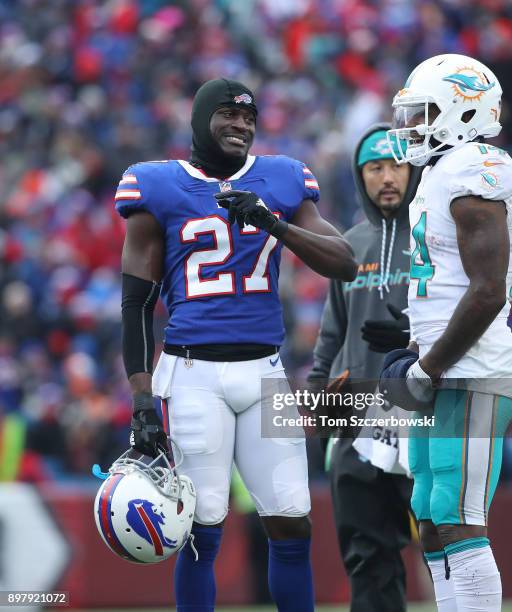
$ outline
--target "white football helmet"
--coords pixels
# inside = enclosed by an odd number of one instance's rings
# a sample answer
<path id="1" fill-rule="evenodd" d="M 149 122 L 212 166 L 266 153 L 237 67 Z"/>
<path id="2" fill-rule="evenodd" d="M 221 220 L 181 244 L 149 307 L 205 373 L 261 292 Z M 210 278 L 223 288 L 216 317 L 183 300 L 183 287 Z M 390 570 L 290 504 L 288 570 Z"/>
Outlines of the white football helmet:
<path id="1" fill-rule="evenodd" d="M 103 540 L 113 552 L 127 560 L 140 563 L 154 563 L 167 559 L 185 545 L 190 536 L 196 504 L 196 493 L 190 477 L 178 475 L 163 452 L 154 460 L 130 449 L 114 462 L 96 496 L 94 510 L 96 525 Z"/>
<path id="2" fill-rule="evenodd" d="M 388 141 L 397 163 L 409 163 L 419 166 L 425 165 L 431 157 L 447 153 L 478 137 L 493 137 L 499 134 L 501 127 L 499 121 L 501 106 L 502 89 L 498 80 L 491 70 L 477 60 L 459 54 L 445 54 L 433 57 L 419 64 L 410 75 L 404 87 L 395 96 L 392 104 L 394 109 L 393 128 L 388 133 Z"/>

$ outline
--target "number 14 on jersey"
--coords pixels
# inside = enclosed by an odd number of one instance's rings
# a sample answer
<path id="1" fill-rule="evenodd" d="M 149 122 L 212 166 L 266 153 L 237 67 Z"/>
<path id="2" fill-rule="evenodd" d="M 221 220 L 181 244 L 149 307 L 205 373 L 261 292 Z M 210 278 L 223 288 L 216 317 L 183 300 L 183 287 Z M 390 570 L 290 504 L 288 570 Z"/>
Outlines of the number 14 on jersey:
<path id="1" fill-rule="evenodd" d="M 411 255 L 410 280 L 418 280 L 417 293 L 417 297 L 428 297 L 427 286 L 428 281 L 434 277 L 435 271 L 435 267 L 432 263 L 425 237 L 426 232 L 427 212 L 423 211 L 418 221 L 412 230 L 412 235 L 415 241 L 415 247 Z"/>

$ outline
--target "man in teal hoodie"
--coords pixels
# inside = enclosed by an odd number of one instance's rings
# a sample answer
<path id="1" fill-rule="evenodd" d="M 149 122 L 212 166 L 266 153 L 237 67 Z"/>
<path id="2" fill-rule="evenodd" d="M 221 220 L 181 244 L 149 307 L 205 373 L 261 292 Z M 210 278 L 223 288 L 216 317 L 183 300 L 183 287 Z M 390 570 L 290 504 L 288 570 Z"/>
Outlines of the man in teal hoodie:
<path id="1" fill-rule="evenodd" d="M 357 278 L 351 282 L 331 281 L 330 287 L 314 352 L 314 365 L 308 377 L 310 385 L 317 388 L 328 380 L 332 382 L 329 390 L 336 390 L 336 380 L 378 380 L 385 353 L 390 350 L 407 346 L 409 338 L 408 319 L 401 311 L 407 307 L 407 293 L 409 281 L 409 233 L 408 206 L 415 193 L 419 178 L 418 168 L 396 164 L 386 139 L 387 124 L 379 124 L 370 128 L 361 139 L 354 154 L 353 171 L 356 187 L 367 219 L 356 225 L 344 235 L 354 250 L 359 266 Z M 410 541 L 409 506 L 412 484 L 408 476 L 385 472 L 360 456 L 352 446 L 352 436 L 339 432 L 332 449 L 330 473 L 335 519 L 341 554 L 352 587 L 351 612 L 400 612 L 406 610 L 405 573 L 400 551 Z M 393 440 L 380 430 L 382 444 L 393 444 Z"/>

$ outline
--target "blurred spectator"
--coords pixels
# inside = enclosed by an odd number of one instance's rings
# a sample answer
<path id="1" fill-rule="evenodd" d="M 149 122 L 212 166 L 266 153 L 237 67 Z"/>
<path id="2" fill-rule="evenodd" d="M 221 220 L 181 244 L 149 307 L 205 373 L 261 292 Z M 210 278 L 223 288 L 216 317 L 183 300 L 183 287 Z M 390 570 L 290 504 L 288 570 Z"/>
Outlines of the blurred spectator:
<path id="1" fill-rule="evenodd" d="M 124 229 L 112 206 L 113 191 L 123 170 L 134 161 L 188 157 L 190 107 L 193 94 L 203 81 L 222 75 L 239 79 L 256 90 L 259 105 L 257 154 L 283 153 L 307 161 L 321 183 L 323 213 L 345 229 L 359 219 L 349 170 L 354 143 L 369 124 L 389 117 L 391 96 L 402 85 L 412 66 L 430 55 L 447 51 L 474 55 L 490 66 L 501 80 L 505 100 L 512 100 L 512 82 L 508 77 L 512 64 L 512 4 L 503 0 L 79 0 L 0 0 L 0 155 L 0 410 L 22 424 L 24 444 L 34 456 L 44 459 L 39 469 L 11 471 L 21 478 L 33 479 L 88 473 L 92 462 L 108 463 L 125 448 L 130 409 L 120 360 L 119 305 L 120 296 L 119 259 Z M 288 254 L 282 273 L 286 318 L 290 331 L 285 356 L 292 374 L 308 369 L 326 285 Z M 508 148 L 512 140 L 510 106 L 503 106 L 504 130 L 496 144 Z M 161 329 L 164 314 L 160 307 L 156 325 Z"/>

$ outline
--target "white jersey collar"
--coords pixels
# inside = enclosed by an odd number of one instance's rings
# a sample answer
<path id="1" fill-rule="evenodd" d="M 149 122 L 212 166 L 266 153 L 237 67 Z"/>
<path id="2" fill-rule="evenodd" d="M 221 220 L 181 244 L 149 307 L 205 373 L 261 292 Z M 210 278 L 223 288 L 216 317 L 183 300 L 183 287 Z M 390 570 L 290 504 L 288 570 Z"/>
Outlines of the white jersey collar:
<path id="1" fill-rule="evenodd" d="M 200 180 L 207 182 L 219 182 L 223 181 L 226 182 L 239 179 L 247 173 L 255 162 L 256 156 L 248 155 L 247 159 L 242 168 L 233 175 L 225 179 L 221 179 L 207 176 L 203 171 L 193 166 L 189 162 L 182 160 L 177 160 L 178 162 L 189 175 Z"/>

